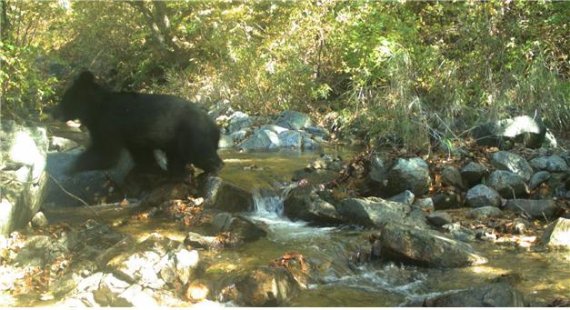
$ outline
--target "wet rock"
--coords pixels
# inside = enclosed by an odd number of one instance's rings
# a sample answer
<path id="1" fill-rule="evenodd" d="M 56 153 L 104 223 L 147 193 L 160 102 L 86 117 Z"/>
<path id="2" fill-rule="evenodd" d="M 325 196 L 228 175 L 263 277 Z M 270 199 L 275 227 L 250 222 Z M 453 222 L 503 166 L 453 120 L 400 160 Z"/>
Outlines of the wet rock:
<path id="1" fill-rule="evenodd" d="M 516 154 L 504 151 L 500 151 L 495 153 L 491 155 L 491 162 L 495 168 L 502 170 L 506 170 L 517 174 L 521 177 L 526 181 L 529 181 L 534 172 L 532 168 L 526 160 L 520 156 Z"/>
<path id="2" fill-rule="evenodd" d="M 443 169 L 441 173 L 442 177 L 442 180 L 444 184 L 449 185 L 456 187 L 460 189 L 465 189 L 465 186 L 460 172 L 456 167 L 447 165 Z"/>
<path id="3" fill-rule="evenodd" d="M 257 129 L 253 134 L 253 135 L 248 138 L 240 144 L 239 143 L 239 148 L 247 151 L 252 150 L 277 150 L 280 146 L 280 142 L 279 138 L 277 134 L 269 130 L 265 129 Z"/>
<path id="4" fill-rule="evenodd" d="M 245 129 L 242 129 L 232 133 L 230 135 L 231 138 L 234 143 L 241 142 L 249 135 L 250 131 L 249 127 Z"/>
<path id="5" fill-rule="evenodd" d="M 529 182 L 529 190 L 533 190 L 542 184 L 550 179 L 551 175 L 549 172 L 545 171 L 539 171 L 532 176 Z"/>
<path id="6" fill-rule="evenodd" d="M 214 218 L 212 223 L 214 227 L 214 234 L 229 232 L 231 235 L 238 243 L 254 241 L 267 235 L 267 232 L 256 225 L 244 216 L 238 216 L 234 217 L 229 213 L 218 213 Z"/>
<path id="7" fill-rule="evenodd" d="M 512 198 L 523 197 L 528 196 L 529 191 L 526 185 L 524 180 L 518 175 L 512 172 L 503 170 L 496 170 L 492 172 L 487 181 L 487 185 L 495 190 L 503 197 L 508 198 Z"/>
<path id="8" fill-rule="evenodd" d="M 488 169 L 484 166 L 475 162 L 471 162 L 462 168 L 460 173 L 465 185 L 471 187 L 480 183 L 482 179 L 488 175 L 489 173 Z"/>
<path id="9" fill-rule="evenodd" d="M 493 218 L 501 216 L 503 212 L 499 208 L 491 206 L 482 206 L 484 207 L 480 207 L 469 210 L 467 214 L 468 217 L 480 220 L 489 218 Z"/>
<path id="10" fill-rule="evenodd" d="M 281 113 L 275 123 L 276 124 L 283 127 L 295 130 L 299 130 L 312 125 L 310 117 L 306 114 L 300 112 L 288 110 Z"/>
<path id="11" fill-rule="evenodd" d="M 466 195 L 466 202 L 470 207 L 475 208 L 486 206 L 492 206 L 497 207 L 501 206 L 501 196 L 493 189 L 483 184 L 479 184 L 469 189 Z"/>
<path id="12" fill-rule="evenodd" d="M 437 211 L 436 212 L 429 214 L 427 217 L 428 222 L 433 225 L 437 227 L 440 227 L 453 221 L 451 215 L 450 216 L 447 212 Z"/>
<path id="13" fill-rule="evenodd" d="M 183 242 L 186 245 L 191 247 L 195 249 L 204 249 L 208 250 L 221 249 L 224 247 L 222 240 L 216 237 L 210 236 L 204 236 L 193 232 L 189 232 Z"/>
<path id="14" fill-rule="evenodd" d="M 557 155 L 553 155 L 551 156 L 546 156 L 538 157 L 533 159 L 529 162 L 532 167 L 536 170 L 543 170 L 551 172 L 561 172 L 568 171 L 569 168 L 565 160 L 561 157 Z"/>
<path id="15" fill-rule="evenodd" d="M 371 227 L 381 227 L 390 222 L 407 223 L 412 224 L 413 220 L 407 216 L 411 209 L 408 205 L 385 200 L 375 197 L 370 197 L 366 198 L 349 198 L 342 200 L 340 204 L 337 206 L 337 210 L 344 218 L 347 223 L 349 223 Z"/>
<path id="16" fill-rule="evenodd" d="M 1 122 L 0 139 L 0 177 L 4 180 L 2 184 L 2 196 L 0 200 L 0 209 L 2 213 L 0 217 L 0 235 L 7 235 L 13 231 L 24 227 L 38 211 L 45 196 L 45 192 L 48 177 L 45 171 L 46 163 L 46 155 L 48 148 L 48 141 L 46 129 L 38 127 L 24 127 L 10 120 L 6 120 Z"/>
<path id="17" fill-rule="evenodd" d="M 434 209 L 437 210 L 444 210 L 460 208 L 461 207 L 460 198 L 458 194 L 452 191 L 448 191 L 442 192 L 436 194 L 432 197 Z"/>
<path id="18" fill-rule="evenodd" d="M 308 187 L 297 187 L 290 191 L 284 201 L 284 215 L 293 220 L 301 220 L 322 225 L 339 224 L 343 222 L 343 218 L 334 205 L 321 198 L 317 192 Z"/>
<path id="19" fill-rule="evenodd" d="M 303 138 L 300 132 L 292 130 L 288 130 L 278 134 L 279 143 L 280 147 L 285 148 L 296 149 L 300 149 L 301 147 L 301 143 Z"/>
<path id="20" fill-rule="evenodd" d="M 238 305 L 251 307 L 268 306 L 275 307 L 283 305 L 283 303 L 295 295 L 300 289 L 298 284 L 290 273 L 285 268 L 265 267 L 261 267 L 249 272 L 236 281 L 235 286 L 237 293 L 233 299 Z"/>
<path id="21" fill-rule="evenodd" d="M 218 177 L 211 177 L 211 176 L 204 180 L 203 179 L 201 186 L 202 195 L 205 199 L 205 206 L 209 208 L 214 208 L 229 212 L 241 212 L 253 210 L 253 197 L 252 193 L 237 186 L 224 181 Z"/>
<path id="22" fill-rule="evenodd" d="M 560 205 L 556 201 L 552 200 L 539 200 L 517 199 L 508 200 L 504 208 L 506 210 L 511 210 L 517 214 L 521 214 L 530 220 L 534 219 L 545 220 L 553 220 L 557 218 L 563 211 Z"/>
<path id="23" fill-rule="evenodd" d="M 388 174 L 388 182 L 387 186 L 388 194 L 394 195 L 402 192 L 406 190 L 409 190 L 416 195 L 421 195 L 427 192 L 431 183 L 431 178 L 429 174 L 429 165 L 422 159 L 417 157 L 415 158 L 405 159 L 399 158 Z"/>
<path id="24" fill-rule="evenodd" d="M 433 296 L 418 298 L 412 301 L 406 303 L 402 306 L 409 307 L 496 307 L 524 307 L 528 305 L 521 293 L 506 283 L 494 283 L 489 285 L 457 291 L 454 291 Z"/>
<path id="25" fill-rule="evenodd" d="M 570 219 L 559 218 L 551 224 L 550 223 L 543 234 L 541 238 L 541 244 L 542 244 L 550 248 L 559 249 L 570 249 Z"/>
<path id="26" fill-rule="evenodd" d="M 406 191 L 391 197 L 387 199 L 387 200 L 401 203 L 410 206 L 414 203 L 415 196 L 411 191 L 407 190 Z"/>
<path id="27" fill-rule="evenodd" d="M 309 135 L 305 133 L 302 133 L 302 149 L 305 150 L 309 151 L 310 150 L 316 150 L 320 149 L 320 145 L 319 142 L 318 142 Z"/>
<path id="28" fill-rule="evenodd" d="M 488 262 L 485 258 L 479 255 L 466 243 L 450 239 L 435 231 L 411 227 L 390 222 L 384 226 L 381 232 L 382 253 L 388 257 L 396 260 L 421 266 L 451 268 L 482 264 Z"/>

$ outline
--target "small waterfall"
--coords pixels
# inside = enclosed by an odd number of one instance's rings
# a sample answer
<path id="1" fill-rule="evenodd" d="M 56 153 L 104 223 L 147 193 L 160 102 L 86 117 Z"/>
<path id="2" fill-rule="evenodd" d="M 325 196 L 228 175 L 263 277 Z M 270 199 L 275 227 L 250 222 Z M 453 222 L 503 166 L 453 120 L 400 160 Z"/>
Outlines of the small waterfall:
<path id="1" fill-rule="evenodd" d="M 278 189 L 258 189 L 253 191 L 254 207 L 254 211 L 247 216 L 252 220 L 263 223 L 268 229 L 270 234 L 269 238 L 278 241 L 288 241 L 298 239 L 312 238 L 323 234 L 327 231 L 333 230 L 335 228 L 318 228 L 308 226 L 306 222 L 302 221 L 292 221 L 283 214 L 284 210 L 284 201 L 290 191 L 298 185 L 292 184 Z"/>

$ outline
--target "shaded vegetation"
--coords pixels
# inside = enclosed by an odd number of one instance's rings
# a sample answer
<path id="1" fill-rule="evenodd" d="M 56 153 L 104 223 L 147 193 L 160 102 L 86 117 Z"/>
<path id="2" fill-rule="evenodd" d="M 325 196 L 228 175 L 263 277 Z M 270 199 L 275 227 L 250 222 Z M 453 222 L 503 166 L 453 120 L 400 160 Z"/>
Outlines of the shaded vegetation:
<path id="1" fill-rule="evenodd" d="M 433 142 L 450 144 L 477 122 L 517 114 L 540 115 L 553 130 L 566 131 L 570 128 L 570 42 L 570 6 L 570 2 L 474 1 L 459 2 L 303 1 L 97 2 L 77 1 L 38 2 L 1 0 L 1 28 L 0 81 L 2 100 L 2 117 L 19 119 L 44 118 L 44 109 L 58 101 L 63 89 L 73 75 L 83 68 L 93 70 L 113 89 L 169 93 L 210 105 L 220 100 L 229 100 L 235 108 L 255 114 L 271 114 L 288 108 L 311 113 L 347 137 L 357 136 L 374 145 L 383 140 L 398 141 L 409 147 L 424 149 Z"/>

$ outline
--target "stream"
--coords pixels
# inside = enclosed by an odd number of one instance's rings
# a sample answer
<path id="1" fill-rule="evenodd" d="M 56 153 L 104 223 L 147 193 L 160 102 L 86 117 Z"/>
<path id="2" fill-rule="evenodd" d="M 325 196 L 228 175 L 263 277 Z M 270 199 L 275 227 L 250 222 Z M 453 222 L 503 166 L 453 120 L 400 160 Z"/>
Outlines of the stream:
<path id="1" fill-rule="evenodd" d="M 261 222 L 268 231 L 268 237 L 234 248 L 221 251 L 206 251 L 202 255 L 212 263 L 205 275 L 211 275 L 210 282 L 220 281 L 218 270 L 231 271 L 266 265 L 289 252 L 301 253 L 310 264 L 318 269 L 317 275 L 307 286 L 284 306 L 353 306 L 391 307 L 399 305 L 413 298 L 468 288 L 488 283 L 501 276 L 507 276 L 511 284 L 522 292 L 533 303 L 547 303 L 560 296 L 568 297 L 570 289 L 570 254 L 563 252 L 543 252 L 507 244 L 497 244 L 481 241 L 470 243 L 490 261 L 484 265 L 452 269 L 425 268 L 402 265 L 390 262 L 371 262 L 356 266 L 349 263 L 350 254 L 369 248 L 368 237 L 370 231 L 352 227 L 312 227 L 302 222 L 293 222 L 282 215 L 284 197 L 293 171 L 303 168 L 312 160 L 318 157 L 319 153 L 285 151 L 264 153 L 241 153 L 233 151 L 220 151 L 226 164 L 219 177 L 254 193 L 255 210 L 244 215 L 256 222 Z M 126 225 L 115 227 L 117 231 L 130 234 L 141 240 L 156 232 L 182 242 L 188 229 L 163 218 L 145 222 L 129 221 Z M 350 158 L 351 151 L 344 149 L 327 149 L 326 153 L 334 156 L 339 155 L 345 160 Z"/>

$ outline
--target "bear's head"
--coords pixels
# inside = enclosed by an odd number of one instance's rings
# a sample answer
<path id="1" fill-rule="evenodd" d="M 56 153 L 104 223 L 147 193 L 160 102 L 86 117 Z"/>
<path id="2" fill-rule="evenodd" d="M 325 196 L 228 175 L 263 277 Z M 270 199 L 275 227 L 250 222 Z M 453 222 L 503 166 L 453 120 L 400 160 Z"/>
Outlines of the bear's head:
<path id="1" fill-rule="evenodd" d="M 83 121 L 87 119 L 93 113 L 96 108 L 98 86 L 95 82 L 95 77 L 90 71 L 82 71 L 79 75 L 73 82 L 71 86 L 66 90 L 58 107 L 55 109 L 54 114 L 55 118 L 65 121 L 79 119 Z"/>

